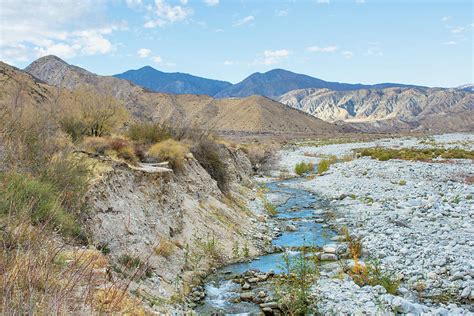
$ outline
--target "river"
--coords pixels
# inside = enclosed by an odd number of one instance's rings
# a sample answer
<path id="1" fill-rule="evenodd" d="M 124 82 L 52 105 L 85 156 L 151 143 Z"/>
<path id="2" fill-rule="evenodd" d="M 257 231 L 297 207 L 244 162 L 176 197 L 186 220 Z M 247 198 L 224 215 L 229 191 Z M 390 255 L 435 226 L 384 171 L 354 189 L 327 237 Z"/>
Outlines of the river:
<path id="1" fill-rule="evenodd" d="M 324 246 L 335 234 L 323 224 L 324 211 L 328 206 L 328 202 L 307 191 L 290 187 L 289 183 L 299 179 L 266 183 L 268 190 L 267 194 L 275 195 L 281 203 L 277 207 L 277 213 L 274 218 L 281 223 L 283 233 L 272 241 L 273 245 L 284 248 L 293 256 L 299 253 L 295 251 L 289 251 L 292 247 L 309 246 Z M 223 267 L 206 279 L 205 289 L 206 297 L 202 304 L 196 308 L 196 312 L 204 314 L 225 314 L 229 315 L 256 314 L 260 312 L 260 306 L 251 302 L 235 302 L 242 290 L 240 285 L 228 279 L 230 275 L 242 274 L 249 270 L 257 270 L 263 272 L 273 271 L 279 274 L 282 261 L 283 252 L 261 255 L 248 262 L 238 263 Z M 284 227 L 290 223 L 296 227 L 296 231 L 285 231 Z M 269 284 L 258 285 L 267 291 L 269 290 Z M 256 291 L 261 290 L 257 287 L 252 290 Z"/>

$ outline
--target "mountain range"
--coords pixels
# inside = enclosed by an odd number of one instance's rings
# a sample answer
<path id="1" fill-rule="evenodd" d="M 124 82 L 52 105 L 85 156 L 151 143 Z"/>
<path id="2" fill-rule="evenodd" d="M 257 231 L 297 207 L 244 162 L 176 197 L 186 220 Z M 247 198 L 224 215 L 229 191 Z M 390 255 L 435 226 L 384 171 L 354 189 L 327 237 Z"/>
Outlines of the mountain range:
<path id="1" fill-rule="evenodd" d="M 183 73 L 167 73 L 159 71 L 149 66 L 134 70 L 130 70 L 120 74 L 114 75 L 114 77 L 128 80 L 136 84 L 156 92 L 161 92 L 179 94 L 204 94 L 220 98 L 238 97 L 240 98 L 255 95 L 265 96 L 274 99 L 285 93 L 295 89 L 314 88 L 325 88 L 337 91 L 376 88 L 403 87 L 414 87 L 416 86 L 393 83 L 383 83 L 372 85 L 342 83 L 336 82 L 330 82 L 302 74 L 296 73 L 281 69 L 274 69 L 264 73 L 256 73 L 252 74 L 240 82 L 234 85 L 228 82 L 208 79 Z"/>
<path id="2" fill-rule="evenodd" d="M 349 130 L 350 128 L 329 123 L 270 99 L 263 96 L 255 96 L 239 99 L 216 99 L 206 95 L 157 93 L 134 84 L 129 81 L 110 76 L 102 76 L 94 74 L 86 70 L 69 64 L 55 56 L 45 56 L 35 61 L 25 68 L 25 71 L 36 79 L 51 86 L 73 89 L 86 85 L 93 88 L 99 93 L 109 93 L 122 101 L 136 120 L 145 120 L 159 122 L 164 122 L 178 126 L 196 127 L 213 130 L 220 133 L 247 134 L 276 134 L 309 135 L 333 134 Z M 2 67 L 8 67 L 4 63 Z M 29 84 L 35 86 L 35 82 Z"/>
<path id="3" fill-rule="evenodd" d="M 72 89 L 85 85 L 92 87 L 99 93 L 108 93 L 122 101 L 136 120 L 141 120 L 172 123 L 178 126 L 193 126 L 225 134 L 246 135 L 258 134 L 315 135 L 351 132 L 370 132 L 435 131 L 439 132 L 454 131 L 474 131 L 474 95 L 468 86 L 450 89 L 432 88 L 404 85 L 392 87 L 395 84 L 380 84 L 366 88 L 362 85 L 332 83 L 282 70 L 274 70 L 264 74 L 252 75 L 241 83 L 240 91 L 241 95 L 257 93 L 268 94 L 271 98 L 262 95 L 223 98 L 227 89 L 235 89 L 235 85 L 229 85 L 213 97 L 203 94 L 187 94 L 154 92 L 148 87 L 143 87 L 130 81 L 112 76 L 101 76 L 67 63 L 56 56 L 45 56 L 33 62 L 23 71 L 2 63 L 0 68 L 3 72 L 27 78 L 32 91 L 53 87 Z M 296 86 L 313 84 L 325 85 L 324 89 L 315 87 L 291 90 L 279 95 L 280 91 L 285 91 Z M 47 98 L 33 91 L 34 99 L 40 103 Z M 178 78 L 175 76 L 186 74 L 165 74 L 163 78 Z M 198 82 L 209 79 L 183 76 Z M 9 94 L 0 88 L 0 96 Z M 154 70 L 145 68 L 152 74 L 157 74 Z M 168 87 L 176 87 L 172 80 Z M 216 83 L 211 80 L 206 82 L 210 85 Z M 287 86 L 281 84 L 287 80 Z M 164 87 L 166 79 L 161 82 Z"/>
<path id="4" fill-rule="evenodd" d="M 440 131 L 461 130 L 474 130 L 474 93 L 459 89 L 423 88 L 418 87 L 404 88 L 395 88 L 373 89 L 365 89 L 346 91 L 338 91 L 316 88 L 293 90 L 279 97 L 278 101 L 292 107 L 303 111 L 328 122 L 342 121 L 357 125 L 366 130 L 371 124 L 374 129 L 411 130 L 415 129 Z"/>

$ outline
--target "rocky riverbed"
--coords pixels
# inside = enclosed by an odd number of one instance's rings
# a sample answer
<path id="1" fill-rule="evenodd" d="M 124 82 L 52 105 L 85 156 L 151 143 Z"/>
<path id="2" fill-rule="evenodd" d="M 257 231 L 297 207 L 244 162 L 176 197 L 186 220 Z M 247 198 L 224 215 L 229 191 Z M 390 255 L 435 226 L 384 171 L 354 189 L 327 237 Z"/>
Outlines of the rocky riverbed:
<path id="1" fill-rule="evenodd" d="M 323 175 L 291 183 L 296 187 L 311 191 L 331 201 L 330 205 L 334 212 L 331 223 L 338 227 L 347 226 L 351 234 L 362 237 L 364 259 L 378 260 L 385 267 L 395 272 L 402 283 L 395 295 L 387 294 L 383 287 L 357 286 L 349 276 L 337 277 L 335 271 L 323 271 L 321 279 L 313 289 L 315 296 L 319 297 L 318 308 L 321 313 L 349 313 L 364 312 L 370 314 L 395 311 L 414 314 L 429 313 L 441 315 L 454 314 L 472 314 L 474 310 L 472 303 L 474 287 L 474 187 L 472 179 L 474 175 L 473 161 L 456 159 L 447 161 L 415 162 L 398 160 L 380 161 L 364 157 L 332 165 Z M 323 156 L 332 155 L 340 156 L 351 155 L 354 148 L 381 146 L 395 148 L 413 147 L 417 148 L 444 147 L 456 147 L 470 150 L 474 149 L 474 134 L 454 134 L 425 139 L 410 138 L 381 140 L 376 142 L 341 144 L 316 147 L 300 147 L 281 151 L 281 168 L 291 172 L 297 162 L 304 161 L 318 162 Z"/>

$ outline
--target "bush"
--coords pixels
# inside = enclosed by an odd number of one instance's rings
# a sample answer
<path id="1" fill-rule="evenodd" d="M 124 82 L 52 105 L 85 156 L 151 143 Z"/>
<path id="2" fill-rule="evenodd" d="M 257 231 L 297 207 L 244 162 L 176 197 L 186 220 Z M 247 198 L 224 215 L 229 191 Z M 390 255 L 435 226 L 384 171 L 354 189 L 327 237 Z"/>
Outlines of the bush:
<path id="1" fill-rule="evenodd" d="M 101 155 L 104 155 L 106 151 L 110 149 L 110 145 L 108 139 L 104 137 L 85 137 L 83 143 L 82 143 L 86 151 Z"/>
<path id="2" fill-rule="evenodd" d="M 455 148 L 449 149 L 441 148 L 421 149 L 409 148 L 399 149 L 383 148 L 378 147 L 374 148 L 359 149 L 357 152 L 361 156 L 367 156 L 380 161 L 386 161 L 392 159 L 397 159 L 419 161 L 430 161 L 437 158 L 452 159 L 474 159 L 474 151 L 469 151 Z"/>
<path id="3" fill-rule="evenodd" d="M 314 165 L 311 163 L 299 162 L 301 163 L 296 164 L 295 169 L 295 173 L 299 175 L 300 176 L 304 174 L 312 172 L 314 169 Z"/>
<path id="4" fill-rule="evenodd" d="M 159 142 L 171 138 L 171 134 L 169 129 L 163 125 L 156 123 L 138 123 L 131 125 L 128 131 L 128 137 L 132 140 L 138 143 L 143 144 L 151 144 Z"/>
<path id="5" fill-rule="evenodd" d="M 8 214 L 12 214 L 16 216 L 21 216 L 21 213 L 28 212 L 33 224 L 44 223 L 50 224 L 66 235 L 76 235 L 80 233 L 80 228 L 77 224 L 73 215 L 65 211 L 61 204 L 63 198 L 60 191 L 53 185 L 45 181 L 41 181 L 15 172 L 11 172 L 0 175 L 1 184 L 0 187 L 0 214 L 4 215 Z"/>
<path id="6" fill-rule="evenodd" d="M 275 216 L 277 214 L 277 210 L 276 206 L 269 202 L 265 200 L 264 204 L 264 208 L 267 214 L 271 216 Z"/>
<path id="7" fill-rule="evenodd" d="M 228 172 L 224 163 L 220 158 L 219 149 L 220 151 L 219 145 L 210 140 L 206 139 L 202 140 L 192 147 L 192 152 L 194 156 L 205 170 L 209 173 L 212 178 L 217 181 L 217 184 L 220 190 L 225 193 L 229 192 L 229 186 L 230 178 Z"/>
<path id="8" fill-rule="evenodd" d="M 168 139 L 152 146 L 148 151 L 149 156 L 162 161 L 168 161 L 173 170 L 181 170 L 184 168 L 184 164 L 185 158 L 189 151 L 187 146 L 177 141 L 170 139 Z"/>
<path id="9" fill-rule="evenodd" d="M 378 263 L 368 264 L 360 264 L 355 258 L 354 263 L 354 267 L 349 270 L 349 274 L 357 285 L 361 287 L 368 285 L 373 286 L 380 285 L 384 287 L 388 293 L 393 295 L 396 294 L 401 282 L 395 275 L 393 272 L 387 271 L 381 269 Z"/>
<path id="10" fill-rule="evenodd" d="M 295 256 L 291 257 L 287 251 L 283 257 L 283 262 L 281 265 L 282 273 L 278 276 L 274 278 L 275 292 L 278 302 L 282 309 L 284 314 L 291 315 L 307 315 L 315 312 L 311 307 L 312 300 L 310 296 L 310 290 L 317 280 L 319 276 L 319 272 L 315 263 L 307 253 L 306 246 Z"/>
<path id="11" fill-rule="evenodd" d="M 331 163 L 327 160 L 322 160 L 318 163 L 317 170 L 318 170 L 318 174 L 321 174 L 329 170 L 330 164 Z"/>

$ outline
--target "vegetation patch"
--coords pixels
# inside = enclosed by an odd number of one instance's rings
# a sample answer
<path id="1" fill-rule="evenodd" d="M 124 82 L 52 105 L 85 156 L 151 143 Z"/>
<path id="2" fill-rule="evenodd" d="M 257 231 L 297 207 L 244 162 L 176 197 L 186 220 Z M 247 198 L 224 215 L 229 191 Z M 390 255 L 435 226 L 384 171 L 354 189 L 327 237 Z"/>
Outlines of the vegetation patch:
<path id="1" fill-rule="evenodd" d="M 299 162 L 301 163 L 296 164 L 294 170 L 297 175 L 301 176 L 305 174 L 313 172 L 314 168 L 314 167 L 313 163 L 309 162 Z"/>
<path id="2" fill-rule="evenodd" d="M 171 139 L 169 139 L 158 143 L 152 146 L 148 151 L 148 155 L 153 158 L 157 159 L 161 161 L 168 161 L 173 170 L 181 170 L 184 168 L 184 164 L 186 156 L 189 152 L 188 147 L 184 144 L 178 141 Z"/>
<path id="3" fill-rule="evenodd" d="M 474 151 L 469 151 L 462 149 L 455 149 L 457 148 L 449 149 L 442 148 L 420 149 L 409 148 L 397 149 L 376 147 L 372 148 L 359 149 L 356 151 L 359 156 L 366 156 L 381 161 L 385 161 L 393 159 L 398 159 L 414 161 L 430 161 L 441 158 L 444 159 L 474 159 Z"/>

